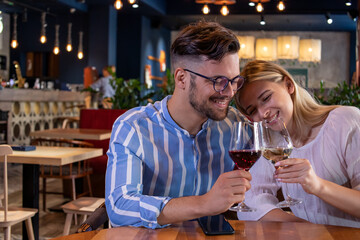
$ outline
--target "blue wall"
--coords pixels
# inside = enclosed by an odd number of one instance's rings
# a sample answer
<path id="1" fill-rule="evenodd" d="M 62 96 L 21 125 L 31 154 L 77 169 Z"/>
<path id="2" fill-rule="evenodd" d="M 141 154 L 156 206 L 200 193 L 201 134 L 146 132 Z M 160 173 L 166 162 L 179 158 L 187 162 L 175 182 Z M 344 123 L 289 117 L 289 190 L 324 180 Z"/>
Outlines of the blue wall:
<path id="1" fill-rule="evenodd" d="M 161 72 L 159 62 L 147 59 L 149 55 L 159 59 L 160 54 L 160 50 L 164 50 L 166 54 L 166 67 L 170 69 L 170 57 L 169 57 L 171 41 L 171 31 L 160 26 L 154 26 L 149 18 L 145 17 L 142 17 L 142 30 L 141 47 L 143 50 L 141 53 L 140 76 L 141 81 L 144 82 L 145 76 L 144 78 L 145 72 L 145 65 L 151 65 L 151 72 L 153 76 L 163 77 L 167 72 Z M 157 84 L 161 83 L 161 81 L 153 80 L 153 85 L 155 88 Z"/>

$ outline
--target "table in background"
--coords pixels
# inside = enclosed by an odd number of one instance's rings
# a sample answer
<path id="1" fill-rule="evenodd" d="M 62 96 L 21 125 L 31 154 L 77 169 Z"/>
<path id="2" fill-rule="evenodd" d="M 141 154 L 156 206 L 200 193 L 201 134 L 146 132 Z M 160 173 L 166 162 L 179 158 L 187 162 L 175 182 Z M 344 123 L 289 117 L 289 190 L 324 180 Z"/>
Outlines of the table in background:
<path id="1" fill-rule="evenodd" d="M 179 224 L 176 224 L 166 228 L 153 230 L 144 228 L 128 227 L 121 227 L 106 229 L 96 232 L 96 235 L 91 238 L 93 240 L 111 240 L 115 239 L 140 240 L 154 239 L 163 240 L 192 239 L 192 240 L 211 239 L 257 240 L 277 240 L 281 239 L 288 240 L 312 240 L 316 239 L 333 240 L 337 240 L 360 239 L 360 229 L 336 226 L 307 223 L 293 222 L 255 222 L 231 220 L 230 223 L 235 230 L 235 234 L 230 235 L 208 236 L 204 234 L 196 221 L 190 221 Z M 84 239 L 86 233 L 81 233 L 57 238 L 55 240 L 61 240 Z"/>
<path id="2" fill-rule="evenodd" d="M 91 140 L 101 140 L 110 139 L 111 134 L 111 130 L 101 129 L 92 129 L 76 128 L 78 129 L 69 128 L 61 129 L 57 128 L 55 129 L 51 129 L 38 131 L 30 132 L 30 136 L 32 137 L 41 138 L 61 138 L 70 139 Z"/>
<path id="3" fill-rule="evenodd" d="M 60 147 L 51 147 L 37 146 L 35 151 L 14 151 L 12 155 L 8 155 L 8 163 L 23 163 L 23 207 L 28 208 L 34 208 L 39 209 L 39 165 L 44 165 L 61 166 L 72 163 L 81 161 L 102 155 L 103 150 L 98 148 L 82 148 Z M 39 212 L 32 219 L 35 239 L 39 239 Z M 27 239 L 27 236 L 24 223 L 23 226 L 23 239 Z"/>

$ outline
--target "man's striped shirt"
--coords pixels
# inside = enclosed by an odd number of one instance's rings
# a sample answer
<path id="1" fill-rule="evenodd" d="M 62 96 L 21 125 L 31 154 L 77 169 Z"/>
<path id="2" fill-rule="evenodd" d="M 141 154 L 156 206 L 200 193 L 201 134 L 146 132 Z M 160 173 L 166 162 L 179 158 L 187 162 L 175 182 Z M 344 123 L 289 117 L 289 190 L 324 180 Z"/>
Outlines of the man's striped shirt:
<path id="1" fill-rule="evenodd" d="M 108 153 L 108 163 L 106 175 L 106 207 L 112 226 L 122 226 L 126 225 L 137 226 L 142 226 L 150 228 L 162 228 L 157 222 L 157 218 L 165 205 L 172 198 L 204 194 L 208 192 L 216 181 L 220 174 L 232 170 L 234 164 L 228 154 L 228 150 L 230 143 L 230 129 L 233 122 L 242 120 L 240 113 L 235 109 L 230 107 L 228 115 L 224 120 L 220 121 L 207 120 L 203 125 L 201 130 L 194 136 L 190 135 L 187 131 L 178 126 L 171 117 L 167 108 L 167 103 L 171 95 L 161 101 L 142 107 L 131 109 L 119 117 L 114 123 Z"/>

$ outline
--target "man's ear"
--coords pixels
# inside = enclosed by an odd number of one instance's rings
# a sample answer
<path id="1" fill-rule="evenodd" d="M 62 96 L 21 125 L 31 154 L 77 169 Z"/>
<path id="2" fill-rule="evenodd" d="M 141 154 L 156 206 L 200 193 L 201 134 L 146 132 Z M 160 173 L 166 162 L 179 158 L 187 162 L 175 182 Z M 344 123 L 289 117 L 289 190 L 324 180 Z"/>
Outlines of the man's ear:
<path id="1" fill-rule="evenodd" d="M 186 83 L 186 74 L 187 74 L 184 70 L 183 68 L 179 68 L 175 69 L 174 73 L 174 77 L 175 85 L 180 89 L 185 89 Z"/>
<path id="2" fill-rule="evenodd" d="M 293 94 L 295 90 L 294 82 L 286 76 L 284 78 L 285 85 L 287 89 L 289 94 Z"/>

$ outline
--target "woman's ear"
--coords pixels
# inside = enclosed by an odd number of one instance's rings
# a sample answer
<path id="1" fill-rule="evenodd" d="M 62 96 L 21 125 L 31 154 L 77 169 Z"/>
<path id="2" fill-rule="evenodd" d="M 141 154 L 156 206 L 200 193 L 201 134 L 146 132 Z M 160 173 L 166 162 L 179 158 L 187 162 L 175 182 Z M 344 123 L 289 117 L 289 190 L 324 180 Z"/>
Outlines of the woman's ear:
<path id="1" fill-rule="evenodd" d="M 293 94 L 295 90 L 294 82 L 286 76 L 284 78 L 285 85 L 287 89 L 289 94 Z"/>
<path id="2" fill-rule="evenodd" d="M 174 78 L 175 84 L 177 87 L 181 89 L 185 89 L 186 81 L 185 82 L 186 78 L 186 72 L 181 68 L 177 68 L 174 72 Z"/>

